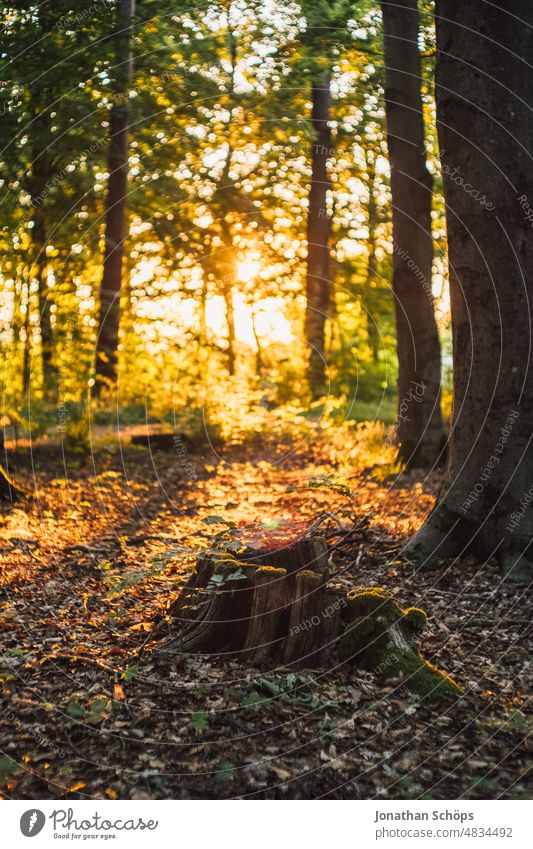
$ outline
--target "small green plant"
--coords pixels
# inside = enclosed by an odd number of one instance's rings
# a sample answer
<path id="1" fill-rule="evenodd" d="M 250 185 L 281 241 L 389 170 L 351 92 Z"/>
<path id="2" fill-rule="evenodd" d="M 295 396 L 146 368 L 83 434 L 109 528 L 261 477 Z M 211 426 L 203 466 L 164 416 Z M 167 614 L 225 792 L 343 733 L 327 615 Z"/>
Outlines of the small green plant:
<path id="1" fill-rule="evenodd" d="M 202 732 L 209 727 L 209 714 L 205 711 L 198 711 L 191 715 L 190 723 L 191 727 L 197 732 Z"/>

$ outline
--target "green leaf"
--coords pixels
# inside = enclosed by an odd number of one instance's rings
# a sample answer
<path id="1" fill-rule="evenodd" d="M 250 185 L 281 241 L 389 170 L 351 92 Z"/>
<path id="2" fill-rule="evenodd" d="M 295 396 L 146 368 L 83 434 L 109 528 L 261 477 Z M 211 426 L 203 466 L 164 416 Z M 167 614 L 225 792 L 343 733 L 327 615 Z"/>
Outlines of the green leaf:
<path id="1" fill-rule="evenodd" d="M 259 705 L 267 702 L 270 700 L 266 697 L 261 695 L 255 690 L 251 690 L 243 699 L 240 704 L 244 707 L 250 707 Z"/>
<path id="2" fill-rule="evenodd" d="M 86 714 L 88 722 L 95 723 L 102 721 L 104 718 L 111 705 L 111 700 L 104 696 L 97 696 L 89 702 Z"/>
<path id="3" fill-rule="evenodd" d="M 245 549 L 245 545 L 239 540 L 234 540 L 230 542 L 225 546 L 227 550 L 239 552 Z"/>
<path id="4" fill-rule="evenodd" d="M 4 778 L 13 775 L 17 772 L 20 767 L 13 759 L 8 756 L 0 756 L 0 778 Z"/>
<path id="5" fill-rule="evenodd" d="M 209 719 L 207 711 L 198 711 L 191 716 L 190 723 L 196 731 L 204 731 L 209 725 Z"/>
<path id="6" fill-rule="evenodd" d="M 513 731 L 521 732 L 525 730 L 527 725 L 526 721 L 526 717 L 522 711 L 515 709 L 510 713 L 509 718 L 506 723 Z"/>
<path id="7" fill-rule="evenodd" d="M 77 695 L 73 695 L 69 700 L 66 707 L 66 711 L 68 715 L 74 718 L 84 718 L 86 715 L 86 711 L 84 707 L 81 703 Z"/>
<path id="8" fill-rule="evenodd" d="M 227 578 L 228 581 L 233 581 L 246 579 L 247 577 L 245 573 L 241 570 L 236 570 L 236 571 L 230 574 Z"/>
<path id="9" fill-rule="evenodd" d="M 277 529 L 280 525 L 280 521 L 275 519 L 268 519 L 263 521 L 263 527 L 267 529 L 272 530 Z"/>
<path id="10" fill-rule="evenodd" d="M 234 766 L 231 762 L 227 761 L 222 761 L 219 765 L 217 772 L 215 774 L 215 782 L 222 782 L 229 781 L 233 780 Z"/>
<path id="11" fill-rule="evenodd" d="M 127 667 L 122 676 L 125 681 L 128 682 L 134 679 L 138 675 L 140 667 L 137 663 Z"/>

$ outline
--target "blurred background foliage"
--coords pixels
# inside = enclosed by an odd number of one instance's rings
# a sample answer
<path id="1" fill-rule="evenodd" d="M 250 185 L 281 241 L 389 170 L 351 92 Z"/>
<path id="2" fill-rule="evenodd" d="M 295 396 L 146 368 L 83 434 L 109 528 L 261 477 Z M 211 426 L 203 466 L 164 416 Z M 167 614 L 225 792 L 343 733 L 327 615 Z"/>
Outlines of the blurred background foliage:
<path id="1" fill-rule="evenodd" d="M 62 434 L 79 441 L 86 421 L 105 426 L 154 422 L 170 424 L 191 436 L 207 430 L 224 438 L 263 426 L 266 418 L 394 421 L 397 370 L 393 305 L 391 208 L 384 114 L 382 38 L 379 4 L 372 2 L 238 0 L 137 2 L 134 42 L 135 73 L 130 95 L 128 234 L 122 295 L 118 385 L 96 401 L 91 399 L 99 285 L 102 264 L 109 113 L 112 103 L 113 56 L 110 43 L 115 3 L 101 0 L 83 5 L 57 0 L 53 3 L 3 3 L 0 75 L 0 352 L 3 370 L 2 421 L 14 435 Z M 332 304 L 326 327 L 329 396 L 312 404 L 304 377 L 305 223 L 313 137 L 310 119 L 310 80 L 326 61 L 331 69 L 332 102 L 329 210 L 332 217 Z M 444 410 L 449 413 L 450 341 L 444 213 L 439 172 L 433 96 L 434 35 L 430 3 L 421 3 L 421 44 L 428 164 L 435 177 L 433 220 L 435 251 L 433 285 L 444 356 Z M 229 339 L 227 311 L 233 311 L 235 339 Z M 228 367 L 229 347 L 235 360 L 234 375 Z"/>

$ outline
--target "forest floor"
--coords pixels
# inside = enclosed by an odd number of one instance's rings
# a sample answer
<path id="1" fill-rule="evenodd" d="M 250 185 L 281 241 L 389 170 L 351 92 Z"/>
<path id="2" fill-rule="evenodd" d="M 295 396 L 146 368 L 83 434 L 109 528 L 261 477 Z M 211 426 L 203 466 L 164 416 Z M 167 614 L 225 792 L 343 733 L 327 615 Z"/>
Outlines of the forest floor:
<path id="1" fill-rule="evenodd" d="M 0 633 L 1 639 L 0 788 L 7 799 L 57 798 L 352 798 L 413 799 L 527 797 L 528 731 L 532 723 L 526 707 L 531 610 L 522 591 L 501 583 L 497 566 L 466 559 L 421 570 L 395 559 L 405 538 L 417 528 L 434 501 L 440 475 L 402 474 L 373 461 L 363 429 L 355 429 L 352 441 L 331 431 L 294 443 L 263 437 L 238 445 L 153 453 L 124 443 L 103 445 L 87 455 L 65 455 L 57 443 L 10 452 L 11 471 L 36 494 L 30 501 L 0 507 Z M 338 523 L 323 512 L 334 513 L 346 530 L 346 496 L 332 486 L 308 487 L 311 477 L 337 475 L 350 489 L 356 525 L 334 553 L 336 580 L 347 586 L 386 586 L 402 604 L 422 606 L 431 618 L 420 642 L 423 653 L 463 685 L 466 696 L 452 707 L 415 698 L 398 682 L 385 681 L 348 665 L 313 671 L 251 667 L 234 659 L 177 656 L 160 651 L 165 611 L 191 570 L 186 550 L 209 545 L 218 515 L 257 535 L 304 527 L 321 517 L 330 542 L 339 542 Z"/>

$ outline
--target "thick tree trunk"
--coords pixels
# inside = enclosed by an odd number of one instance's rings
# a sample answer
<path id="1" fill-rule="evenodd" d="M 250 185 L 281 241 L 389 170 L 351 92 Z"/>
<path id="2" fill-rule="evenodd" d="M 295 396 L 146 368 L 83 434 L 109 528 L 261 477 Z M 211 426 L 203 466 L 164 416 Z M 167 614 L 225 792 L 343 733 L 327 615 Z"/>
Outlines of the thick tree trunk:
<path id="1" fill-rule="evenodd" d="M 421 91 L 421 69 L 418 48 L 418 13 L 417 0 L 398 0 L 382 4 L 385 64 L 385 94 L 387 125 L 387 139 L 391 172 L 393 235 L 393 288 L 395 303 L 399 371 L 397 436 L 402 459 L 411 466 L 428 465 L 437 461 L 443 447 L 443 427 L 440 404 L 441 361 L 439 340 L 431 289 L 433 249 L 431 223 L 432 180 L 426 166 Z"/>
<path id="2" fill-rule="evenodd" d="M 326 392 L 325 322 L 328 316 L 331 294 L 330 269 L 330 248 L 331 220 L 327 208 L 327 194 L 330 184 L 327 167 L 331 152 L 331 134 L 329 126 L 331 94 L 330 89 L 330 78 L 328 73 L 322 81 L 313 83 L 312 90 L 312 124 L 315 135 L 311 152 L 312 171 L 309 198 L 307 229 L 307 260 L 305 336 L 308 347 L 307 377 L 312 396 L 318 397 Z"/>
<path id="3" fill-rule="evenodd" d="M 96 379 L 95 390 L 97 394 L 104 384 L 110 385 L 116 381 L 123 257 L 126 232 L 126 204 L 128 169 L 128 94 L 133 72 L 133 58 L 132 47 L 135 0 L 119 0 L 116 36 L 114 101 L 110 111 L 110 138 L 108 156 L 108 191 L 106 201 L 105 232 L 105 247 L 100 297 L 100 310 L 96 348 L 96 360 L 95 367 Z"/>
<path id="4" fill-rule="evenodd" d="M 437 115 L 448 229 L 454 368 L 454 402 L 448 471 L 439 502 L 408 550 L 410 555 L 430 564 L 432 559 L 458 555 L 469 548 L 486 559 L 497 555 L 511 579 L 528 583 L 533 576 L 533 485 L 533 367 L 531 355 L 533 286 L 533 169 L 530 149 L 533 136 L 533 91 L 528 63 L 533 55 L 533 5 L 527 0 L 517 0 L 511 12 L 478 0 L 437 0 Z"/>

